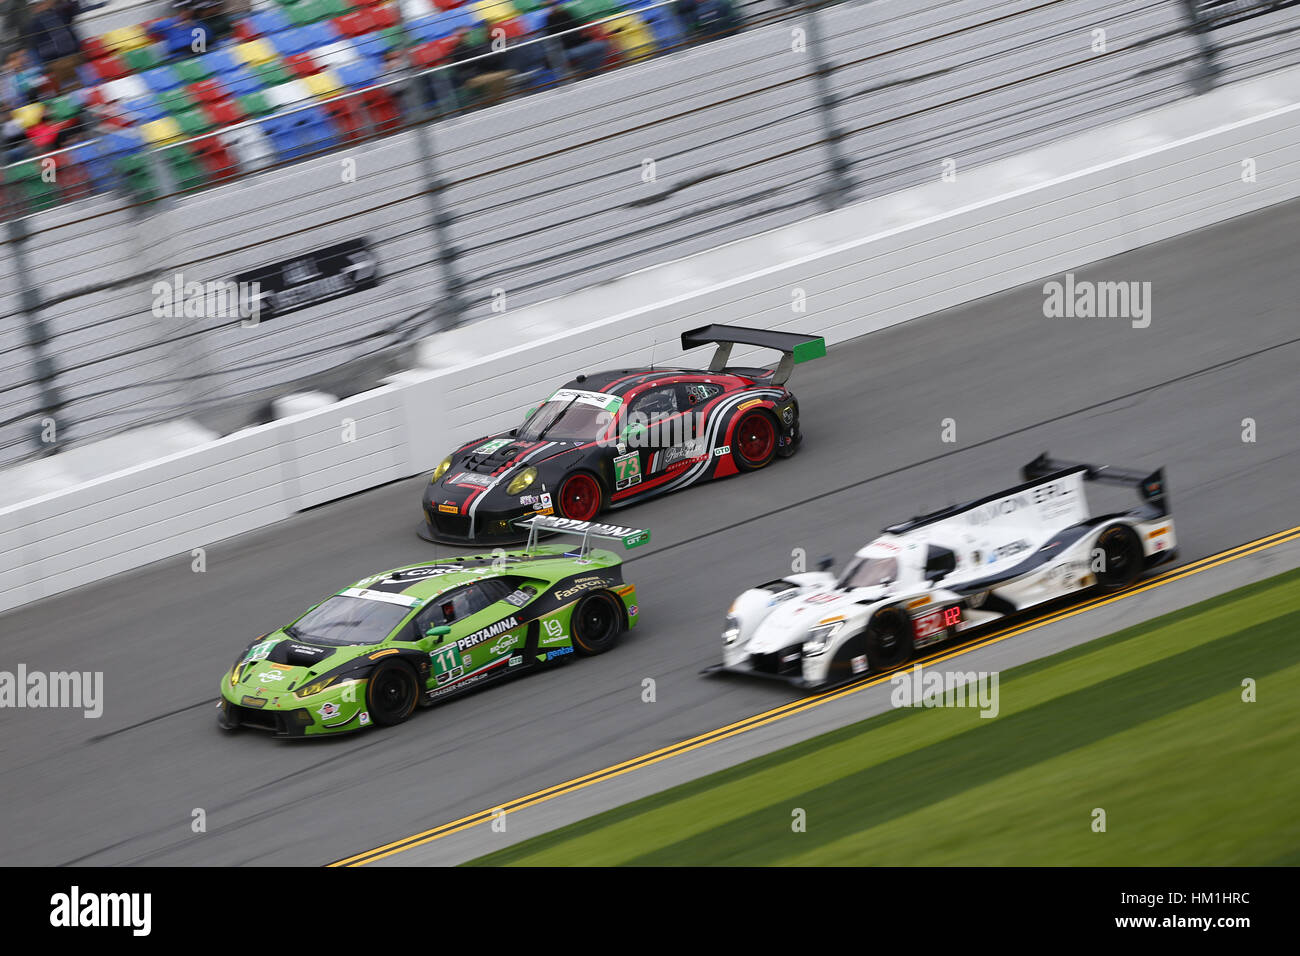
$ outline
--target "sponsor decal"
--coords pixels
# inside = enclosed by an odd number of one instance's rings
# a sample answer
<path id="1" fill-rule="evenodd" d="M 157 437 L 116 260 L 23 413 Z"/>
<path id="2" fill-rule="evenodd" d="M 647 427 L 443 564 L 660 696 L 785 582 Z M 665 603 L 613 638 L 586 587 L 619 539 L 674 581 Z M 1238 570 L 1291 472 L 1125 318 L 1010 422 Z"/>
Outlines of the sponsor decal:
<path id="1" fill-rule="evenodd" d="M 522 655 L 515 655 L 510 658 L 507 666 L 510 668 L 516 667 L 522 663 L 523 659 Z"/>
<path id="2" fill-rule="evenodd" d="M 540 499 L 538 495 L 522 495 L 518 500 L 520 505 L 527 506 L 531 506 L 539 503 Z"/>
<path id="3" fill-rule="evenodd" d="M 259 643 L 250 648 L 245 659 L 246 662 L 250 662 L 262 660 L 268 657 L 273 647 L 283 639 L 276 638 Z"/>
<path id="4" fill-rule="evenodd" d="M 368 655 L 368 659 L 374 660 L 386 656 L 399 653 L 399 650 L 395 648 L 388 648 Z"/>
<path id="5" fill-rule="evenodd" d="M 634 452 L 617 456 L 613 460 L 613 464 L 616 483 L 616 490 L 621 490 L 641 482 L 640 453 L 635 451 Z"/>
<path id="6" fill-rule="evenodd" d="M 513 615 L 505 619 L 488 626 L 461 639 L 457 643 L 458 648 L 463 651 L 485 641 L 498 636 L 518 626 L 517 618 Z"/>
<path id="7" fill-rule="evenodd" d="M 367 712 L 363 711 L 359 716 L 359 724 L 364 727 L 370 723 L 370 716 Z"/>
<path id="8" fill-rule="evenodd" d="M 321 705 L 317 711 L 321 718 L 327 720 L 338 715 L 340 711 L 339 704 L 328 702 Z"/>
<path id="9" fill-rule="evenodd" d="M 495 479 L 489 475 L 483 475 L 466 472 L 462 472 L 450 479 L 450 483 L 470 485 L 480 487 L 489 487 L 494 483 Z"/>
<path id="10" fill-rule="evenodd" d="M 518 636 L 514 635 L 507 635 L 499 640 L 489 649 L 492 654 L 499 655 L 503 654 L 510 650 L 518 641 Z"/>
<path id="11" fill-rule="evenodd" d="M 487 455 L 497 451 L 511 443 L 512 439 L 506 438 L 492 439 L 478 446 L 472 450 L 472 454 Z"/>
<path id="12" fill-rule="evenodd" d="M 566 588 L 558 589 L 555 593 L 556 598 L 561 600 L 586 591 L 603 587 L 607 583 L 602 579 L 596 578 L 594 579 L 581 579 L 577 580 L 570 586 Z"/>
<path id="13" fill-rule="evenodd" d="M 763 399 L 754 399 L 743 403 L 738 406 L 737 411 L 742 412 L 752 407 L 763 404 Z"/>
<path id="14" fill-rule="evenodd" d="M 679 445 L 675 445 L 664 449 L 661 455 L 660 465 L 665 468 L 676 463 L 682 463 L 704 457 L 707 451 L 704 439 L 700 438 L 692 438 Z"/>
<path id="15" fill-rule="evenodd" d="M 997 547 L 990 558 L 990 561 L 999 560 L 1014 556 L 1030 549 L 1029 543 L 1022 539 Z"/>
<path id="16" fill-rule="evenodd" d="M 276 670 L 268 670 L 263 672 L 259 676 L 259 680 L 263 683 L 269 683 L 279 681 L 285 678 L 283 674 Z"/>
<path id="17" fill-rule="evenodd" d="M 638 606 L 634 604 L 628 607 L 628 611 L 629 617 L 636 617 L 638 613 Z"/>
<path id="18" fill-rule="evenodd" d="M 554 512 L 551 493 L 543 493 L 540 495 L 535 513 L 542 515 L 553 515 Z"/>
<path id="19" fill-rule="evenodd" d="M 438 511 L 444 513 L 459 514 L 459 509 L 457 505 L 439 504 L 438 507 Z"/>
<path id="20" fill-rule="evenodd" d="M 289 645 L 289 650 L 293 653 L 300 656 L 317 657 L 326 656 L 331 652 L 324 648 L 312 647 L 294 643 Z"/>
<path id="21" fill-rule="evenodd" d="M 527 604 L 533 595 L 529 592 L 521 589 L 513 592 L 502 599 L 513 606 L 521 608 Z"/>
<path id="22" fill-rule="evenodd" d="M 865 655 L 857 655 L 850 659 L 851 670 L 853 674 L 860 674 L 864 672 L 868 669 L 868 663 Z"/>
<path id="23" fill-rule="evenodd" d="M 572 647 L 562 647 L 547 652 L 544 658 L 548 661 L 574 653 Z"/>
<path id="24" fill-rule="evenodd" d="M 731 453 L 730 445 L 723 445 L 714 449 L 713 454 L 714 457 L 721 457 Z"/>

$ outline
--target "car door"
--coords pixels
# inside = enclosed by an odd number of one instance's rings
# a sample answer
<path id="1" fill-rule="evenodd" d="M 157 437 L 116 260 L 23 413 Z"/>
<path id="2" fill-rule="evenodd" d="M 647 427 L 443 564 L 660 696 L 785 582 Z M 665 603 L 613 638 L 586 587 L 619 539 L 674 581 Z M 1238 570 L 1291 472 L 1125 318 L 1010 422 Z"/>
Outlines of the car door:
<path id="1" fill-rule="evenodd" d="M 518 608 L 503 601 L 514 589 L 505 581 L 487 579 L 452 589 L 430 602 L 415 618 L 417 633 L 423 635 L 432 626 L 448 626 L 452 630 L 430 652 L 431 668 L 429 688 L 451 684 L 485 669 L 517 646 L 522 646 L 524 630 L 518 619 Z"/>

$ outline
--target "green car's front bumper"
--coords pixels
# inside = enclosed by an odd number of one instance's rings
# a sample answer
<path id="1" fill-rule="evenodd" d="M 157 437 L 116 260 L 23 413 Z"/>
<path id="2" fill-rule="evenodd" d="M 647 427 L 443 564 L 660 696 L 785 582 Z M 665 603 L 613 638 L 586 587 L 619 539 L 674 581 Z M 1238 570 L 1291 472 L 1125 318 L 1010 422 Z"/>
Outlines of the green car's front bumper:
<path id="1" fill-rule="evenodd" d="M 272 732 L 275 736 L 292 738 L 344 733 L 365 729 L 373 724 L 365 706 L 367 681 L 362 679 L 332 686 L 319 693 L 301 698 L 291 693 L 273 694 L 262 688 L 250 687 L 246 684 L 232 685 L 228 672 L 221 682 L 222 699 L 218 704 L 218 725 L 225 730 L 232 731 L 244 727 Z"/>

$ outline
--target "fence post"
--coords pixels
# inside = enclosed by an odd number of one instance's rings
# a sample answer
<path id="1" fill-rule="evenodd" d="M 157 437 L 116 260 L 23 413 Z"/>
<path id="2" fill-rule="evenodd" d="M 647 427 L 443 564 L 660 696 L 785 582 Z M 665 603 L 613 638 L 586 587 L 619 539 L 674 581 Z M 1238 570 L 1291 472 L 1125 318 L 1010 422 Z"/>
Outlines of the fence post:
<path id="1" fill-rule="evenodd" d="M 23 317 L 26 344 L 33 356 L 33 368 L 40 392 L 38 418 L 32 425 L 32 435 L 39 454 L 44 455 L 58 451 L 65 428 L 55 417 L 54 441 L 45 441 L 42 419 L 50 415 L 57 415 L 64 405 L 64 399 L 57 383 L 57 369 L 49 352 L 51 335 L 46 322 L 41 316 L 42 299 L 27 260 L 28 228 L 14 202 L 6 219 L 6 229 L 12 250 L 17 280 L 20 284 L 19 297 Z"/>
<path id="2" fill-rule="evenodd" d="M 459 251 L 451 240 L 450 229 L 455 217 L 446 210 L 443 193 L 447 184 L 439 177 L 436 142 L 433 127 L 433 112 L 426 101 L 421 75 L 412 67 L 410 55 L 411 37 L 406 28 L 401 2 L 394 5 L 398 18 L 398 28 L 402 31 L 401 54 L 401 82 L 404 90 L 415 99 L 412 117 L 421 176 L 425 184 L 435 253 L 443 294 L 431 307 L 428 332 L 437 332 L 452 328 L 464 321 L 466 309 L 462 283 L 456 268 Z"/>
<path id="3" fill-rule="evenodd" d="M 825 46 L 822 38 L 818 7 L 823 0 L 810 0 L 804 16 L 807 47 L 814 61 L 814 84 L 817 112 L 822 124 L 828 162 L 829 179 L 827 184 L 820 192 L 819 198 L 826 212 L 837 208 L 847 200 L 853 186 L 848 175 L 849 165 L 844 157 L 842 144 L 843 132 L 836 124 L 835 117 L 836 97 L 831 87 L 830 78 L 835 66 L 827 60 Z"/>
<path id="4" fill-rule="evenodd" d="M 1192 78 L 1193 91 L 1198 95 L 1210 91 L 1215 87 L 1220 70 L 1217 60 L 1217 50 L 1211 38 L 1211 26 L 1209 21 L 1202 16 L 1197 4 L 1197 0 L 1181 0 L 1189 30 L 1193 34 L 1200 56 L 1197 67 Z"/>

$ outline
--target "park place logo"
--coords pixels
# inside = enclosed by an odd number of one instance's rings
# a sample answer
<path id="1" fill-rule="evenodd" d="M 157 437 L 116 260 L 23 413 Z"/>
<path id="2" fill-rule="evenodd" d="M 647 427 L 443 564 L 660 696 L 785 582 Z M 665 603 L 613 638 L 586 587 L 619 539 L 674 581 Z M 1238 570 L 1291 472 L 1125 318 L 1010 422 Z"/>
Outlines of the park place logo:
<path id="1" fill-rule="evenodd" d="M 0 671 L 0 708 L 16 708 L 51 709 L 60 708 L 83 709 L 84 718 L 100 718 L 103 712 L 103 672 L 53 672 L 29 671 L 25 664 L 19 662 L 16 672 Z"/>
<path id="2" fill-rule="evenodd" d="M 1151 282 L 1094 282 L 1087 280 L 1076 280 L 1073 273 L 1066 273 L 1063 281 L 1049 280 L 1043 287 L 1044 300 L 1043 315 L 1048 318 L 1112 318 L 1129 319 L 1133 328 L 1146 328 L 1151 324 L 1152 308 Z"/>
<path id="3" fill-rule="evenodd" d="M 77 885 L 73 885 L 68 893 L 56 893 L 51 898 L 50 925 L 57 928 L 130 927 L 134 936 L 149 936 L 151 929 L 151 893 L 83 893 Z"/>

